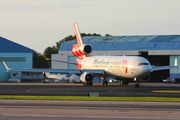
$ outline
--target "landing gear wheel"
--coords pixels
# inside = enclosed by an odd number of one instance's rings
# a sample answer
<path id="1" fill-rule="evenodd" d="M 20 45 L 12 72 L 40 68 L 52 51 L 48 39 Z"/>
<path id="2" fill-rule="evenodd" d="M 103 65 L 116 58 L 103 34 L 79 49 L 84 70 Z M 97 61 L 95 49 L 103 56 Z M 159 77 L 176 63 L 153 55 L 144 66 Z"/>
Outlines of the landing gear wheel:
<path id="1" fill-rule="evenodd" d="M 86 82 L 82 84 L 84 85 L 82 86 L 88 86 L 88 83 Z"/>
<path id="2" fill-rule="evenodd" d="M 130 83 L 127 81 L 123 84 L 128 85 Z"/>
<path id="3" fill-rule="evenodd" d="M 93 84 L 93 82 L 92 82 L 88 84 L 90 85 L 88 86 L 92 86 Z"/>
<path id="4" fill-rule="evenodd" d="M 108 81 L 102 81 L 102 85 L 104 86 L 105 84 L 107 86 L 108 85 Z"/>
<path id="5" fill-rule="evenodd" d="M 135 87 L 139 88 L 140 86 L 140 84 L 135 84 Z"/>
<path id="6" fill-rule="evenodd" d="M 104 86 L 104 81 L 102 81 L 102 86 Z"/>
<path id="7" fill-rule="evenodd" d="M 121 79 L 119 82 L 119 86 L 120 84 L 122 86 L 124 83 L 123 79 L 122 81 Z"/>
<path id="8" fill-rule="evenodd" d="M 108 85 L 108 81 L 105 81 L 106 87 Z"/>

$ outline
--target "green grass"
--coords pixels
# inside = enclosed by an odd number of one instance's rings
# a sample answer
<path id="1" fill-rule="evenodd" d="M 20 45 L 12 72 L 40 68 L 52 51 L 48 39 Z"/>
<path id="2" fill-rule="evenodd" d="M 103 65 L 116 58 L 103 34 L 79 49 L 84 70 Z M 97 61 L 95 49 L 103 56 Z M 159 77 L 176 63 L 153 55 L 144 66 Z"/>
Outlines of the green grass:
<path id="1" fill-rule="evenodd" d="M 154 102 L 180 102 L 180 98 L 163 97 L 96 97 L 80 96 L 24 96 L 8 95 L 0 95 L 0 99 L 8 99 L 25 100 L 67 100 L 84 101 L 137 101 Z"/>

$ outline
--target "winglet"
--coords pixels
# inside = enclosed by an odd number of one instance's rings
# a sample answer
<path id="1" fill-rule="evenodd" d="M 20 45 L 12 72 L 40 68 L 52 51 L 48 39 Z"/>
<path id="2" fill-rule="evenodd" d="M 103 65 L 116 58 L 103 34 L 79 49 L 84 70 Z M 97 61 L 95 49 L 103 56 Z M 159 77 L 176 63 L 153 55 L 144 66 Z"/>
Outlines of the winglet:
<path id="1" fill-rule="evenodd" d="M 75 24 L 74 22 L 74 27 L 76 36 L 77 44 L 81 46 L 82 45 L 83 45 L 82 39 L 79 29 L 76 22 Z"/>
<path id="2" fill-rule="evenodd" d="M 9 69 L 5 62 L 3 61 L 5 67 L 6 67 L 8 73 Z"/>
<path id="3" fill-rule="evenodd" d="M 178 69 L 177 62 L 177 58 L 175 58 L 175 61 L 174 66 L 177 66 L 177 70 Z"/>

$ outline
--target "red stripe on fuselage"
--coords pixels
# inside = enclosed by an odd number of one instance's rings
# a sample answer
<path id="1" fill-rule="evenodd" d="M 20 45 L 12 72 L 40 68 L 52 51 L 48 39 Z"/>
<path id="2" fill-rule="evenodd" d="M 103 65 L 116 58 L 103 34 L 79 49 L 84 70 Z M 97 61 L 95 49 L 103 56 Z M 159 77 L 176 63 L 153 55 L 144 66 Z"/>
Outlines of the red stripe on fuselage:
<path id="1" fill-rule="evenodd" d="M 125 72 L 126 73 L 127 73 L 128 67 L 126 67 Z"/>

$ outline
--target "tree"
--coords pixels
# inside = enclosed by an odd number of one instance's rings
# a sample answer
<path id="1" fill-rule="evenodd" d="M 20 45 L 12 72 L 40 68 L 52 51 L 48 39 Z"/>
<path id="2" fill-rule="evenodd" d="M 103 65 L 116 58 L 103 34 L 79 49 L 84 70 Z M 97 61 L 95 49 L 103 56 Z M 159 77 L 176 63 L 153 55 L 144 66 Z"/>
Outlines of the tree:
<path id="1" fill-rule="evenodd" d="M 59 48 L 62 42 L 68 41 L 76 39 L 76 38 L 75 34 L 74 36 L 72 35 L 68 35 L 68 36 L 61 40 L 57 42 L 56 43 L 56 47 L 58 51 L 59 49 Z"/>
<path id="2" fill-rule="evenodd" d="M 47 61 L 45 60 L 43 55 L 42 54 L 37 52 L 33 50 L 33 68 L 48 68 L 49 65 Z"/>
<path id="3" fill-rule="evenodd" d="M 113 35 L 107 34 L 104 35 L 107 36 L 111 36 Z"/>
<path id="4" fill-rule="evenodd" d="M 50 67 L 51 64 L 49 60 L 47 60 L 47 58 L 51 58 L 51 54 L 57 54 L 60 46 L 62 42 L 74 40 L 76 39 L 76 36 L 74 35 L 68 35 L 68 36 L 61 40 L 57 42 L 56 41 L 56 46 L 48 47 L 46 48 L 43 54 L 42 56 L 42 54 L 35 51 L 33 51 L 33 68 L 46 68 Z M 92 33 L 94 34 L 88 33 L 89 34 L 83 33 L 81 33 L 81 35 L 82 37 L 87 36 L 101 36 L 100 34 Z M 112 35 L 106 34 L 106 36 L 110 36 Z"/>
<path id="5" fill-rule="evenodd" d="M 46 58 L 51 58 L 51 54 L 57 54 L 58 53 L 58 49 L 54 46 L 50 47 L 47 47 L 44 52 L 44 54 L 43 52 L 44 57 L 49 64 L 49 68 L 50 68 L 51 62 L 52 61 L 50 61 Z"/>
<path id="6" fill-rule="evenodd" d="M 61 40 L 57 42 L 56 43 L 56 47 L 59 51 L 59 48 L 62 42 L 69 41 L 76 39 L 76 36 L 74 35 L 68 35 L 68 36 Z M 83 33 L 81 33 L 81 35 L 82 37 L 87 36 L 102 36 L 100 34 L 92 33 L 94 34 L 87 33 L 89 34 Z"/>

